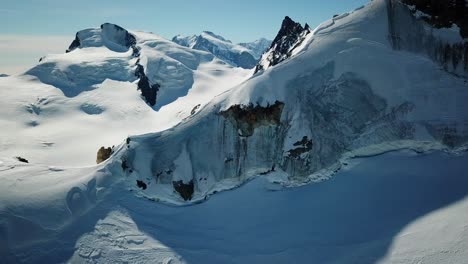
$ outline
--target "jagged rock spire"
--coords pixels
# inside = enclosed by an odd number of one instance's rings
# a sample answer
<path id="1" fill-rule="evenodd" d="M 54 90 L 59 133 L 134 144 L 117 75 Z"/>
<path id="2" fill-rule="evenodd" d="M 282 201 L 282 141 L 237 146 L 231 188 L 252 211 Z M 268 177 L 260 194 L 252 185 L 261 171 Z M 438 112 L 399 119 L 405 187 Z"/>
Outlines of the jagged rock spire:
<path id="1" fill-rule="evenodd" d="M 269 67 L 273 66 L 290 57 L 292 50 L 298 46 L 304 39 L 306 35 L 310 33 L 310 28 L 307 23 L 303 28 L 301 24 L 294 21 L 288 16 L 286 16 L 283 21 L 280 29 L 277 35 L 273 41 L 268 52 L 264 54 L 263 58 L 255 68 L 255 73 L 256 73 Z"/>

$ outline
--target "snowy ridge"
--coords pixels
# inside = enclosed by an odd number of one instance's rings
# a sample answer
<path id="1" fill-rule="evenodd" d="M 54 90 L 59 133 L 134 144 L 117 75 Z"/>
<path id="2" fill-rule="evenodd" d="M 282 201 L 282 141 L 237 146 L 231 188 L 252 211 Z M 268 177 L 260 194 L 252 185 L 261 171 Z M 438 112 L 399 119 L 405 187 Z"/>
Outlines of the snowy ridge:
<path id="1" fill-rule="evenodd" d="M 462 102 L 468 96 L 465 80 L 448 74 L 424 57 L 394 50 L 388 40 L 387 9 L 385 1 L 374 1 L 363 8 L 335 18 L 317 28 L 302 52 L 250 79 L 216 98 L 196 115 L 170 130 L 155 134 L 135 137 L 136 146 L 130 144 L 126 159 L 133 172 L 127 175 L 148 183 L 148 188 L 140 191 L 144 196 L 159 200 L 168 200 L 163 189 L 171 189 L 180 170 L 187 172 L 174 162 L 183 153 L 191 167 L 192 177 L 184 178 L 185 190 L 192 193 L 192 198 L 173 202 L 193 199 L 198 200 L 218 189 L 225 182 L 241 183 L 260 174 L 283 171 L 292 182 L 303 182 L 316 172 L 334 165 L 345 153 L 375 145 L 393 147 L 384 143 L 405 140 L 415 145 L 430 141 L 435 150 L 441 144 L 449 148 L 459 147 L 467 143 L 468 135 L 468 117 Z M 244 115 L 256 117 L 252 119 L 243 119 Z M 165 153 L 164 158 L 158 153 Z"/>
<path id="2" fill-rule="evenodd" d="M 267 51 L 270 46 L 272 42 L 273 41 L 263 38 L 261 38 L 252 42 L 243 43 L 239 43 L 239 45 L 249 49 L 252 54 L 256 59 L 260 59 L 261 56 Z"/>
<path id="3" fill-rule="evenodd" d="M 215 56 L 231 65 L 249 69 L 253 68 L 257 62 L 259 50 L 263 53 L 266 50 L 261 50 L 267 40 L 260 41 L 257 43 L 246 43 L 249 45 L 234 44 L 230 41 L 210 31 L 203 31 L 200 35 L 186 36 L 176 35 L 178 36 L 173 37 L 172 41 L 180 45 L 188 47 L 192 49 L 205 51 L 211 53 Z"/>
<path id="4" fill-rule="evenodd" d="M 4 157 L 22 156 L 34 162 L 45 163 L 55 166 L 80 166 L 94 164 L 96 151 L 102 146 L 116 145 L 129 135 L 160 131 L 171 127 L 196 112 L 216 95 L 243 81 L 250 75 L 250 71 L 232 67 L 215 58 L 212 54 L 183 47 L 150 33 L 124 31 L 136 38 L 136 44 L 124 50 L 115 51 L 108 48 L 108 44 L 102 42 L 102 28 L 83 30 L 78 33 L 82 38 L 83 45 L 65 54 L 51 54 L 43 57 L 40 63 L 22 75 L 0 79 L 0 89 L 5 92 L 2 97 L 0 107 L 2 114 L 0 122 L 4 128 L 2 135 L 0 155 Z M 152 84 L 158 83 L 160 87 L 157 96 L 157 103 L 151 108 L 138 90 L 139 77 L 135 74 L 142 65 L 144 73 Z M 133 47 L 139 51 L 136 58 Z"/>

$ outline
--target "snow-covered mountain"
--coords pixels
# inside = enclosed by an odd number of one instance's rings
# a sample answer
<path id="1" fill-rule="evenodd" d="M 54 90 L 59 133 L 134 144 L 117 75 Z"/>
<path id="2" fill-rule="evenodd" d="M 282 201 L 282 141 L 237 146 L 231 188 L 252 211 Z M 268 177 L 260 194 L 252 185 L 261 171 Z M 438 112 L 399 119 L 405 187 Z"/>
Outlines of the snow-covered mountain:
<path id="1" fill-rule="evenodd" d="M 468 258 L 467 213 L 468 110 L 465 102 L 468 98 L 466 41 L 454 25 L 439 28 L 427 22 L 422 9 L 393 0 L 375 0 L 353 11 L 336 16 L 311 30 L 286 17 L 269 51 L 263 56 L 256 73 L 227 65 L 210 53 L 180 46 L 152 34 L 130 31 L 109 24 L 79 32 L 66 54 L 48 56 L 26 74 L 1 79 L 0 124 L 3 128 L 0 140 L 0 256 L 7 262 L 106 262 L 231 263 L 311 262 L 322 263 L 438 263 L 442 262 L 461 263 Z M 94 167 L 79 161 L 90 147 L 110 146 L 119 137 L 121 143 L 112 148 L 110 158 Z M 148 105 L 136 90 L 158 85 L 156 104 L 165 98 L 158 112 Z M 191 77 L 194 83 L 178 96 L 164 95 L 163 89 L 181 90 L 173 83 Z M 218 193 L 242 185 L 237 191 Z M 94 161 L 95 151 L 87 159 Z M 224 42 L 220 36 L 209 36 Z"/>
<path id="2" fill-rule="evenodd" d="M 209 53 L 182 47 L 155 35 L 142 32 L 130 32 L 118 26 L 111 24 L 103 24 L 101 28 L 84 30 L 77 33 L 75 39 L 65 54 L 43 57 L 40 64 L 26 73 L 35 76 L 44 83 L 54 85 L 63 91 L 66 97 L 73 97 L 85 90 L 91 90 L 93 85 L 102 83 L 106 78 L 121 81 L 128 81 L 133 82 L 139 80 L 137 84 L 143 96 L 150 105 L 157 109 L 186 95 L 192 86 L 196 85 L 195 80 L 196 74 L 199 68 L 211 67 L 224 72 L 233 69 L 229 65 L 225 65 Z"/>
<path id="3" fill-rule="evenodd" d="M 257 59 L 260 59 L 263 54 L 264 53 L 268 50 L 271 45 L 272 41 L 264 38 L 260 38 L 252 42 L 240 43 L 238 44 L 248 49 L 249 49 L 250 53 Z"/>
<path id="4" fill-rule="evenodd" d="M 260 51 L 269 40 L 262 39 L 252 43 L 244 43 L 244 45 L 238 44 L 234 44 L 230 41 L 212 32 L 204 31 L 200 35 L 186 36 L 176 35 L 178 36 L 173 37 L 172 41 L 180 45 L 191 48 L 196 50 L 200 50 L 212 53 L 215 56 L 231 65 L 249 69 L 253 68 L 256 64 L 259 58 L 258 54 L 264 51 Z"/>
<path id="5" fill-rule="evenodd" d="M 336 165 L 342 156 L 377 147 L 381 151 L 397 148 L 455 148 L 466 147 L 468 136 L 468 114 L 464 101 L 468 95 L 466 79 L 449 74 L 435 62 L 419 53 L 403 52 L 394 47 L 393 38 L 397 33 L 399 41 L 410 44 L 413 39 L 431 38 L 441 43 L 461 37 L 458 32 L 443 31 L 430 27 L 411 12 L 409 7 L 396 1 L 374 1 L 362 9 L 336 16 L 312 31 L 286 17 L 270 51 L 263 56 L 265 64 L 260 63 L 262 72 L 214 99 L 197 114 L 170 130 L 148 135 L 132 137 L 125 151 L 117 156 L 132 168 L 132 172 L 125 171 L 126 175 L 147 183 L 149 187 L 140 193 L 153 199 L 164 199 L 169 202 L 178 200 L 175 196 L 165 197 L 174 188 L 184 200 L 201 200 L 213 192 L 238 185 L 256 175 L 279 171 L 284 172 L 291 184 L 317 180 L 316 172 Z"/>
<path id="6" fill-rule="evenodd" d="M 78 32 L 67 53 L 48 55 L 42 58 L 40 63 L 22 75 L 2 78 L 0 82 L 2 93 L 0 108 L 2 114 L 0 120 L 3 128 L 0 155 L 9 157 L 22 156 L 33 162 L 47 163 L 53 165 L 81 166 L 95 163 L 95 153 L 102 146 L 116 145 L 124 138 L 131 134 L 139 134 L 163 130 L 171 127 L 197 111 L 215 96 L 247 78 L 251 71 L 229 66 L 209 53 L 183 47 L 154 34 L 126 30 L 113 24 L 104 24 L 100 27 L 89 29 Z"/>

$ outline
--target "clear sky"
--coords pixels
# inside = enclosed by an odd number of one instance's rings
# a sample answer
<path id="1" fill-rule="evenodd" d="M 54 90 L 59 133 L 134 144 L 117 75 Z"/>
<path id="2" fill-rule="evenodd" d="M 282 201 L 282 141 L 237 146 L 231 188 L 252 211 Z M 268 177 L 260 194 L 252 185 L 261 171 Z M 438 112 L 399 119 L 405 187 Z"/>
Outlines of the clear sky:
<path id="1" fill-rule="evenodd" d="M 128 29 L 149 31 L 170 39 L 176 34 L 197 34 L 204 30 L 212 31 L 234 42 L 243 42 L 252 41 L 261 37 L 272 39 L 276 34 L 283 18 L 287 15 L 297 22 L 306 23 L 313 27 L 336 14 L 352 10 L 368 2 L 369 0 L 219 0 L 137 0 L 131 1 L 115 0 L 101 1 L 83 0 L 0 0 L 0 73 L 16 74 L 35 64 L 40 57 L 48 53 L 62 53 L 73 39 L 76 32 L 82 29 L 99 26 L 105 22 L 117 24 Z"/>

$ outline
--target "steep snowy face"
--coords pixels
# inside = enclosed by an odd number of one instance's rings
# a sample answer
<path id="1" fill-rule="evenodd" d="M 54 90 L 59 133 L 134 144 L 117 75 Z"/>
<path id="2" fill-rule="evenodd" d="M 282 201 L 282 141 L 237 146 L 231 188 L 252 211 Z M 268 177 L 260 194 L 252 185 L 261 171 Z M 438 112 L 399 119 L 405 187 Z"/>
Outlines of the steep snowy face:
<path id="1" fill-rule="evenodd" d="M 272 41 L 264 38 L 261 38 L 252 42 L 243 43 L 239 43 L 239 45 L 244 47 L 250 50 L 252 54 L 256 59 L 260 59 L 263 54 L 264 53 L 268 50 L 271 45 Z"/>
<path id="2" fill-rule="evenodd" d="M 386 0 L 374 0 L 364 7 L 335 17 L 323 23 L 305 38 L 300 45 L 301 52 L 297 52 L 285 62 L 260 72 L 238 86 L 217 97 L 196 114 L 172 129 L 158 133 L 132 137 L 127 141 L 125 150 L 113 157 L 125 165 L 122 171 L 130 179 L 129 184 L 137 191 L 136 180 L 144 182 L 148 187 L 139 193 L 147 197 L 174 203 L 182 203 L 186 200 L 198 201 L 217 191 L 239 185 L 254 176 L 280 174 L 285 184 L 297 184 L 325 179 L 341 166 L 340 159 L 348 156 L 373 154 L 401 148 L 454 150 L 466 148 L 468 140 L 468 113 L 465 102 L 468 95 L 466 79 L 448 73 L 423 56 L 394 49 L 391 42 L 389 27 L 391 19 Z M 291 47 L 288 35 L 300 36 L 306 29 L 286 19 L 281 35 L 272 43 L 274 47 Z"/>
<path id="3" fill-rule="evenodd" d="M 72 42 L 66 52 L 70 52 L 77 48 L 98 47 L 105 46 L 111 50 L 119 52 L 125 52 L 131 47 L 136 44 L 136 40 L 135 36 L 129 33 L 129 32 L 118 25 L 107 23 L 101 25 L 99 29 L 88 29 L 77 32 L 75 40 Z"/>
<path id="4" fill-rule="evenodd" d="M 405 50 L 424 55 L 438 63 L 447 71 L 464 76 L 468 76 L 468 8 L 465 4 L 465 1 L 443 1 L 407 0 L 402 2 L 393 0 L 387 0 L 388 12 L 389 34 L 393 48 L 400 50 Z"/>
<path id="5" fill-rule="evenodd" d="M 174 37 L 172 41 L 180 45 L 194 49 L 208 52 L 231 65 L 240 67 L 246 69 L 250 69 L 254 67 L 257 62 L 252 52 L 248 49 L 242 46 L 234 44 L 230 41 L 212 32 L 206 31 L 199 35 L 184 37 L 179 35 Z"/>
<path id="6" fill-rule="evenodd" d="M 306 36 L 310 33 L 310 29 L 307 24 L 303 27 L 298 23 L 294 22 L 290 17 L 286 16 L 283 21 L 280 29 L 277 35 L 271 44 L 270 48 L 262 57 L 255 69 L 255 73 L 264 70 L 277 64 L 285 60 L 290 57 L 294 51 L 304 40 Z"/>

